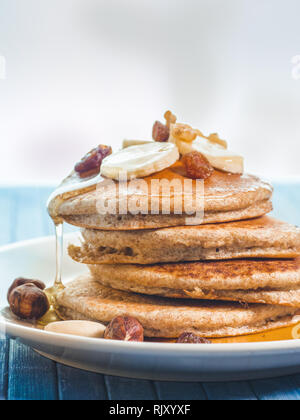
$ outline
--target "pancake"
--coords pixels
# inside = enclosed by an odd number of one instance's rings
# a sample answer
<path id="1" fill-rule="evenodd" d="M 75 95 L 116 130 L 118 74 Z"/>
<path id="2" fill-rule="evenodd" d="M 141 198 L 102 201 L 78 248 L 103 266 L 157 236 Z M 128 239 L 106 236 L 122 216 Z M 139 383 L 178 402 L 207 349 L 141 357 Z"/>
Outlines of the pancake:
<path id="1" fill-rule="evenodd" d="M 107 230 L 121 230 L 148 229 L 186 225 L 186 219 L 188 215 L 187 209 L 195 208 L 196 201 L 204 213 L 203 221 L 196 220 L 193 224 L 208 223 L 215 223 L 259 217 L 271 211 L 272 207 L 271 199 L 273 190 L 271 185 L 252 175 L 236 175 L 215 171 L 211 177 L 204 181 L 204 202 L 202 202 L 203 193 L 199 196 L 199 192 L 196 187 L 196 181 L 185 177 L 185 173 L 182 164 L 179 162 L 170 168 L 143 179 L 145 188 L 141 189 L 140 185 L 136 183 L 124 183 L 121 192 L 118 188 L 119 183 L 102 179 L 97 185 L 85 191 L 74 192 L 55 197 L 49 204 L 49 211 L 53 218 L 61 218 L 67 222 L 80 227 Z M 155 189 L 152 183 L 163 180 L 178 182 L 181 188 L 174 190 Z M 128 201 L 126 208 L 130 207 L 130 203 L 138 203 L 138 209 L 136 213 L 120 211 L 120 206 Z M 107 208 L 115 210 L 105 213 L 99 211 L 99 203 L 105 202 Z M 157 214 L 151 214 L 153 201 L 157 207 Z M 165 211 L 165 200 L 169 201 L 169 211 Z M 192 184 L 187 190 L 183 187 L 187 181 Z M 178 206 L 183 210 L 178 213 Z"/>
<path id="2" fill-rule="evenodd" d="M 92 277 L 103 285 L 116 289 L 138 293 L 175 298 L 181 298 L 237 301 L 248 303 L 261 303 L 296 307 L 300 308 L 300 258 L 293 260 L 241 260 L 210 262 L 163 264 L 147 266 L 135 265 L 93 265 L 89 266 Z"/>
<path id="3" fill-rule="evenodd" d="M 133 216 L 129 214 L 117 216 L 107 214 L 105 215 L 94 214 L 92 215 L 84 215 L 64 216 L 64 221 L 72 225 L 83 228 L 94 229 L 99 229 L 99 227 L 104 230 L 127 230 L 150 229 L 181 226 L 185 226 L 187 215 L 146 215 L 140 214 Z M 215 212 L 205 211 L 202 224 L 207 224 L 227 222 L 238 220 L 244 220 L 254 218 L 265 215 L 273 210 L 273 206 L 271 200 L 264 200 L 244 209 L 236 210 Z"/>
<path id="4" fill-rule="evenodd" d="M 204 301 L 178 300 L 140 295 L 114 290 L 101 285 L 97 282 L 93 281 L 90 276 L 83 276 L 67 285 L 66 289 L 59 293 L 57 297 L 58 312 L 63 319 L 83 319 L 98 321 L 107 324 L 115 317 L 121 315 L 129 315 L 139 320 L 144 327 L 146 337 L 178 338 L 183 332 L 190 331 L 207 338 L 218 337 L 235 336 L 261 332 L 272 329 L 295 324 L 300 321 L 297 316 L 297 309 L 281 306 L 256 304 L 247 306 L 237 303 Z"/>
<path id="5" fill-rule="evenodd" d="M 70 245 L 69 254 L 74 260 L 86 264 L 149 264 L 169 262 L 255 258 L 294 258 L 300 255 L 300 229 L 270 217 L 265 216 L 261 218 L 238 222 L 234 222 L 215 225 L 187 226 L 152 230 L 136 231 L 104 231 L 84 229 L 82 233 L 84 241 L 80 247 Z"/>

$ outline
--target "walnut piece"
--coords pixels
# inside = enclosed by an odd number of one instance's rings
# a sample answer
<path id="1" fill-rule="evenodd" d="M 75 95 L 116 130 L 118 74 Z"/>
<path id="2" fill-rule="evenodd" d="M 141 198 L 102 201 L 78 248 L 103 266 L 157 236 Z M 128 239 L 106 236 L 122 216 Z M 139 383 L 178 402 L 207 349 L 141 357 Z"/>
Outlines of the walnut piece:
<path id="1" fill-rule="evenodd" d="M 199 134 L 199 130 L 194 129 L 190 126 L 186 124 L 175 124 L 172 128 L 172 136 L 180 140 L 187 142 L 192 142 L 196 139 Z"/>

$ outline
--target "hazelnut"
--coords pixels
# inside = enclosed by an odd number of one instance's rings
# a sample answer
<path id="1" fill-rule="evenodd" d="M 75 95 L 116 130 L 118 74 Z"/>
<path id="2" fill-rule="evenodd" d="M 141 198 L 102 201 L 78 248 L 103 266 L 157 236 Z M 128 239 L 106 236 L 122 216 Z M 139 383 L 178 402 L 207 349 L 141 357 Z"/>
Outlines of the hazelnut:
<path id="1" fill-rule="evenodd" d="M 22 319 L 35 320 L 39 319 L 46 314 L 50 307 L 48 299 L 45 293 L 38 287 L 32 283 L 28 283 L 17 287 L 12 290 L 9 297 L 9 303 L 11 311 L 18 317 Z"/>
<path id="2" fill-rule="evenodd" d="M 181 334 L 177 341 L 177 343 L 185 343 L 204 344 L 212 344 L 211 341 L 205 338 L 198 336 L 195 334 L 191 332 L 183 332 L 185 333 Z"/>
<path id="3" fill-rule="evenodd" d="M 140 342 L 144 341 L 144 331 L 143 327 L 137 319 L 127 316 L 119 316 L 114 318 L 111 322 L 107 327 L 104 334 L 104 338 L 107 339 L 125 341 L 135 341 Z"/>
<path id="4" fill-rule="evenodd" d="M 21 278 L 22 277 L 15 279 L 11 286 L 10 287 L 7 294 L 7 300 L 9 303 L 9 298 L 12 291 L 16 288 L 25 284 L 31 283 L 32 284 L 33 284 L 40 289 L 43 290 L 47 287 L 46 286 L 42 281 L 38 280 L 29 279 Z"/>

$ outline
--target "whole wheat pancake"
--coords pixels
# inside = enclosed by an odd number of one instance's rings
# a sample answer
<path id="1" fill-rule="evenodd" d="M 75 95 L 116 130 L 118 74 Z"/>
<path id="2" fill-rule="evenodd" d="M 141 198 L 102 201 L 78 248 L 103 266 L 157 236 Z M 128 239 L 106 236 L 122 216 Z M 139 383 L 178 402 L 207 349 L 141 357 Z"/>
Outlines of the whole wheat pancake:
<path id="1" fill-rule="evenodd" d="M 170 227 L 181 226 L 185 226 L 187 217 L 186 215 L 177 215 L 173 214 L 169 215 L 148 215 L 138 214 L 134 216 L 130 215 L 131 214 L 118 216 L 93 214 L 94 215 L 84 215 L 64 216 L 63 218 L 65 222 L 79 227 L 91 229 L 99 229 L 100 226 L 102 230 L 127 230 L 150 229 Z M 271 200 L 265 200 L 254 204 L 244 209 L 228 211 L 213 212 L 205 211 L 203 217 L 203 224 L 220 223 L 228 222 L 236 220 L 245 220 L 262 216 L 272 211 L 273 207 Z M 192 221 L 189 225 L 193 225 Z M 199 224 L 198 222 L 194 224 Z"/>
<path id="2" fill-rule="evenodd" d="M 273 191 L 271 185 L 252 175 L 236 175 L 215 171 L 211 177 L 204 181 L 204 202 L 199 197 L 196 181 L 186 178 L 182 164 L 178 162 L 172 167 L 143 179 L 145 183 L 145 189 L 141 189 L 138 183 L 127 183 L 119 190 L 119 183 L 102 179 L 97 185 L 85 191 L 72 192 L 55 198 L 50 202 L 49 210 L 52 217 L 61 218 L 67 222 L 84 228 L 123 230 L 146 229 L 186 225 L 187 209 L 195 208 L 196 201 L 204 212 L 204 218 L 203 223 L 215 223 L 259 217 L 271 211 L 272 207 L 271 199 Z M 177 182 L 183 188 L 166 190 L 161 186 L 153 188 L 153 181 L 158 182 L 163 180 Z M 138 209 L 136 213 L 120 211 L 120 206 L 128 201 L 126 209 L 130 208 L 130 203 L 137 203 Z M 103 202 L 105 194 L 105 208 L 111 209 L 106 213 L 99 211 L 99 203 Z M 152 214 L 151 209 L 154 202 L 157 213 Z M 169 203 L 169 211 L 165 211 L 166 198 Z M 190 187 L 186 190 L 184 186 L 188 180 Z M 182 209 L 182 213 L 178 213 L 178 206 Z M 197 220 L 195 224 L 202 223 Z M 109 211 L 114 208 L 114 212 Z"/>
<path id="3" fill-rule="evenodd" d="M 104 231 L 84 229 L 82 233 L 84 241 L 81 247 L 69 246 L 69 255 L 76 261 L 87 264 L 150 264 L 168 262 L 233 259 L 242 258 L 294 258 L 300 255 L 300 229 L 288 224 L 266 216 L 261 218 L 238 222 L 234 222 L 215 225 L 187 226 L 152 230 L 136 231 Z"/>
<path id="4" fill-rule="evenodd" d="M 281 306 L 256 304 L 247 306 L 236 303 L 223 302 L 176 300 L 140 295 L 118 291 L 105 287 L 94 281 L 88 276 L 84 276 L 69 284 L 57 297 L 58 310 L 63 319 L 85 319 L 109 323 L 115 316 L 128 315 L 138 319 L 144 327 L 146 337 L 154 337 L 175 338 L 185 331 L 193 332 L 206 337 L 221 337 L 242 335 L 260 332 L 279 327 L 296 324 L 300 320 L 296 315 L 298 309 Z"/>
<path id="5" fill-rule="evenodd" d="M 224 300 L 292 306 L 300 308 L 300 258 L 293 260 L 242 260 L 188 263 L 162 264 L 146 266 L 136 265 L 93 265 L 89 266 L 93 279 L 104 285 L 115 289 L 144 294 L 178 298 Z"/>

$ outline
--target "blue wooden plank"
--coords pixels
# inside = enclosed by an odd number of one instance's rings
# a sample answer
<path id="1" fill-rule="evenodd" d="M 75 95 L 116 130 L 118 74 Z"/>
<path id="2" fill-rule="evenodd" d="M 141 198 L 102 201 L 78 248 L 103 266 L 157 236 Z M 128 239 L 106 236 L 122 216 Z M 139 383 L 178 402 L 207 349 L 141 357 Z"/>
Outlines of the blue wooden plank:
<path id="1" fill-rule="evenodd" d="M 109 376 L 105 376 L 105 381 L 107 389 L 108 399 L 111 400 L 154 400 L 158 398 L 153 383 L 149 381 L 145 381 L 114 377 Z"/>
<path id="2" fill-rule="evenodd" d="M 15 233 L 13 228 L 17 210 L 16 201 L 15 197 L 10 190 L 6 189 L 0 189 L 0 245 L 4 245 L 14 241 L 15 239 Z M 9 348 L 9 339 L 5 335 L 5 331 L 0 331 L 0 400 L 7 399 L 8 388 Z"/>
<path id="3" fill-rule="evenodd" d="M 8 379 L 8 367 L 9 347 L 9 341 L 7 337 L 3 337 L 0 333 L 0 400 L 5 400 L 7 399 Z"/>
<path id="4" fill-rule="evenodd" d="M 181 400 L 185 401 L 192 400 L 207 400 L 207 397 L 200 383 L 189 383 L 167 382 L 155 382 L 155 386 L 158 396 L 159 400 Z"/>
<path id="5" fill-rule="evenodd" d="M 251 381 L 251 385 L 254 392 L 259 400 L 300 400 L 300 387 L 296 380 L 292 375 L 287 377 L 278 378 L 272 379 L 267 379 L 255 381 Z"/>
<path id="6" fill-rule="evenodd" d="M 297 375 L 293 375 L 292 377 L 295 381 L 298 388 L 300 387 L 300 374 L 295 374 Z"/>
<path id="7" fill-rule="evenodd" d="M 105 383 L 103 375 L 85 372 L 78 369 L 74 369 L 63 365 L 58 365 L 57 367 L 59 382 L 58 380 L 59 398 L 62 400 L 107 400 L 108 397 Z"/>
<path id="8" fill-rule="evenodd" d="M 250 384 L 247 382 L 222 382 L 218 383 L 202 383 L 209 400 L 258 400 L 255 394 L 252 390 Z"/>
<path id="9" fill-rule="evenodd" d="M 56 371 L 56 367 L 55 363 L 37 354 L 28 347 L 12 340 L 10 342 L 9 367 L 8 396 L 9 400 L 58 400 Z"/>

